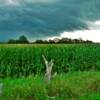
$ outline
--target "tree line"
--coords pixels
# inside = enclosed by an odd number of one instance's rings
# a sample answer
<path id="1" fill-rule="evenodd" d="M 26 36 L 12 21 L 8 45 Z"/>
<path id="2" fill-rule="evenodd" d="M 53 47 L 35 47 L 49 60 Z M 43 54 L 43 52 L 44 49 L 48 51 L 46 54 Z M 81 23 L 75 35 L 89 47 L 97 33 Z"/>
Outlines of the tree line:
<path id="1" fill-rule="evenodd" d="M 49 40 L 37 40 L 33 42 L 29 42 L 29 41 L 26 36 L 22 35 L 24 36 L 21 36 L 17 39 L 11 39 L 6 42 L 6 43 L 11 44 L 28 44 L 32 43 L 35 44 L 33 43 L 40 44 L 59 44 L 64 43 L 68 44 L 81 43 L 94 43 L 92 41 L 88 40 L 82 40 L 81 38 L 77 39 L 65 38 L 61 38 L 63 39 L 56 38 L 52 40 L 51 39 Z"/>
<path id="2" fill-rule="evenodd" d="M 87 41 L 80 39 L 82 38 L 78 39 L 74 39 L 68 38 L 64 38 L 60 39 L 56 38 L 52 40 L 36 40 L 35 43 L 40 43 L 41 44 L 42 43 L 47 44 L 45 43 L 49 44 L 47 43 L 54 44 L 59 44 L 64 43 L 68 44 L 81 43 L 93 43 L 93 42 L 89 40 L 85 40 Z"/>
<path id="3" fill-rule="evenodd" d="M 14 40 L 16 39 L 12 39 L 8 40 L 8 42 L 6 43 L 13 44 L 21 44 L 19 43 L 23 44 L 27 43 L 26 44 L 30 43 L 27 38 L 27 37 L 23 35 L 24 36 L 20 36 L 19 39 Z"/>

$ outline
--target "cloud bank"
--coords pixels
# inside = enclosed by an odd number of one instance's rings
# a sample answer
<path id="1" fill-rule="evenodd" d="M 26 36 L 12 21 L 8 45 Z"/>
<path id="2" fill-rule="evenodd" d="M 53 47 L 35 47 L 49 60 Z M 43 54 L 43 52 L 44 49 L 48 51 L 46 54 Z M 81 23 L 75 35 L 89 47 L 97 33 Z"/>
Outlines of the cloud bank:
<path id="1" fill-rule="evenodd" d="M 65 38 L 77 39 L 82 38 L 84 40 L 90 40 L 94 42 L 100 42 L 100 21 L 96 21 L 96 22 L 91 23 L 93 22 L 88 22 L 88 24 L 89 30 L 79 30 L 71 32 L 65 32 L 61 33 L 59 36 L 55 36 L 49 37 L 46 39 L 49 40 L 51 39 L 52 40 L 56 38 L 60 38 L 59 39 L 63 38 L 67 37 Z"/>
<path id="2" fill-rule="evenodd" d="M 72 33 L 73 31 L 82 30 L 87 30 L 91 28 L 95 29 L 93 30 L 98 30 L 99 28 L 98 24 L 97 26 L 93 24 L 95 21 L 100 20 L 100 0 L 0 0 L 0 41 L 4 41 L 10 38 L 14 38 L 22 34 L 28 35 L 29 39 L 40 39 L 48 37 L 58 36 L 62 33 L 64 32 L 68 32 Z M 86 32 L 85 34 L 87 34 Z"/>
<path id="3" fill-rule="evenodd" d="M 52 39 L 50 40 L 57 38 L 61 39 L 62 38 L 66 38 L 64 37 L 74 39 L 78 39 L 82 38 L 84 40 L 90 40 L 94 42 L 100 42 L 100 30 L 83 30 L 81 31 L 68 32 L 64 32 L 62 33 L 58 36 L 48 37 L 47 40 L 48 40 Z"/>

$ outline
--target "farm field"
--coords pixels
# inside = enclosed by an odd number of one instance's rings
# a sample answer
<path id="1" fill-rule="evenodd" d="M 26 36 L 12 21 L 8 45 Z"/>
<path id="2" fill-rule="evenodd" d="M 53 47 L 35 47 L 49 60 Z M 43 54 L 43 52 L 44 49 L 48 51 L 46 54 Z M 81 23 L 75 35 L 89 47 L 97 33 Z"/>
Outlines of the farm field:
<path id="1" fill-rule="evenodd" d="M 48 61 L 50 61 L 52 58 L 54 61 L 53 71 L 59 73 L 66 73 L 70 71 L 86 71 L 93 70 L 100 71 L 100 45 L 98 44 L 68 44 L 44 44 L 31 44 L 29 45 L 0 45 L 0 76 L 1 78 L 10 77 L 16 77 L 32 75 L 41 74 L 45 73 L 45 67 L 44 62 L 42 56 L 43 55 L 45 56 Z"/>
<path id="2" fill-rule="evenodd" d="M 3 89 L 1 97 L 0 95 L 1 100 L 100 100 L 100 44 L 15 44 L 2 44 L 4 45 L 0 45 L 0 82 L 3 83 Z M 44 76 L 46 69 L 46 67 L 43 60 L 43 54 L 49 62 L 52 58 L 53 61 L 54 59 L 54 64 L 52 74 L 56 72 L 57 72 L 57 75 L 51 80 L 49 84 L 46 84 L 44 80 Z"/>

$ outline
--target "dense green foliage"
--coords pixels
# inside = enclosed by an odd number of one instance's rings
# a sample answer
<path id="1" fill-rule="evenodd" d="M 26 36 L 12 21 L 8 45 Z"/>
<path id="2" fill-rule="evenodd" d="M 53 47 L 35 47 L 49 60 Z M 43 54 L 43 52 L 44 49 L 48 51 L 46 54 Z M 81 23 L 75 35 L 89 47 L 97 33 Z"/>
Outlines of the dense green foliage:
<path id="1" fill-rule="evenodd" d="M 24 36 L 20 36 L 18 40 L 12 39 L 11 38 L 8 42 L 8 44 L 16 44 L 20 43 L 21 44 L 26 44 L 24 43 L 28 44 L 29 42 L 27 38 L 23 35 Z"/>
<path id="2" fill-rule="evenodd" d="M 42 76 L 41 77 L 39 76 L 32 77 L 32 76 L 25 78 L 13 79 L 9 78 L 7 79 L 1 80 L 4 84 L 3 92 L 1 98 L 0 96 L 0 100 L 100 100 L 100 72 L 71 72 L 67 74 L 60 74 L 58 75 L 48 84 L 45 83 Z"/>
<path id="3" fill-rule="evenodd" d="M 49 44 L 41 45 L 43 44 L 35 45 L 30 44 L 28 45 L 0 45 L 0 77 L 4 78 L 5 77 L 10 77 L 8 76 L 14 77 L 27 76 L 33 74 L 43 74 L 45 71 L 45 66 L 43 60 L 42 55 L 47 56 L 45 57 L 49 60 L 54 59 L 54 65 L 53 70 L 55 73 L 55 71 L 59 73 L 64 72 L 73 71 L 77 71 L 82 70 L 80 71 L 96 70 L 100 71 L 100 45 L 98 44 L 83 44 L 85 45 L 77 44 L 70 45 L 62 44 L 54 45 Z"/>

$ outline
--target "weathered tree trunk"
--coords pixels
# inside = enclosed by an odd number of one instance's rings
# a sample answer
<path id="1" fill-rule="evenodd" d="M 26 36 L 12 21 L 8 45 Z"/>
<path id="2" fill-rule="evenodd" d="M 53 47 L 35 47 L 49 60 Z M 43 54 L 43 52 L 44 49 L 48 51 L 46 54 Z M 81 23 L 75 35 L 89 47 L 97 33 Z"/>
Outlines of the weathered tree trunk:
<path id="1" fill-rule="evenodd" d="M 45 79 L 45 80 L 48 84 L 53 76 L 54 78 L 55 75 L 52 76 L 52 69 L 54 64 L 54 60 L 49 61 L 51 62 L 47 61 L 47 60 L 43 54 L 43 58 L 45 63 L 46 68 Z"/>

